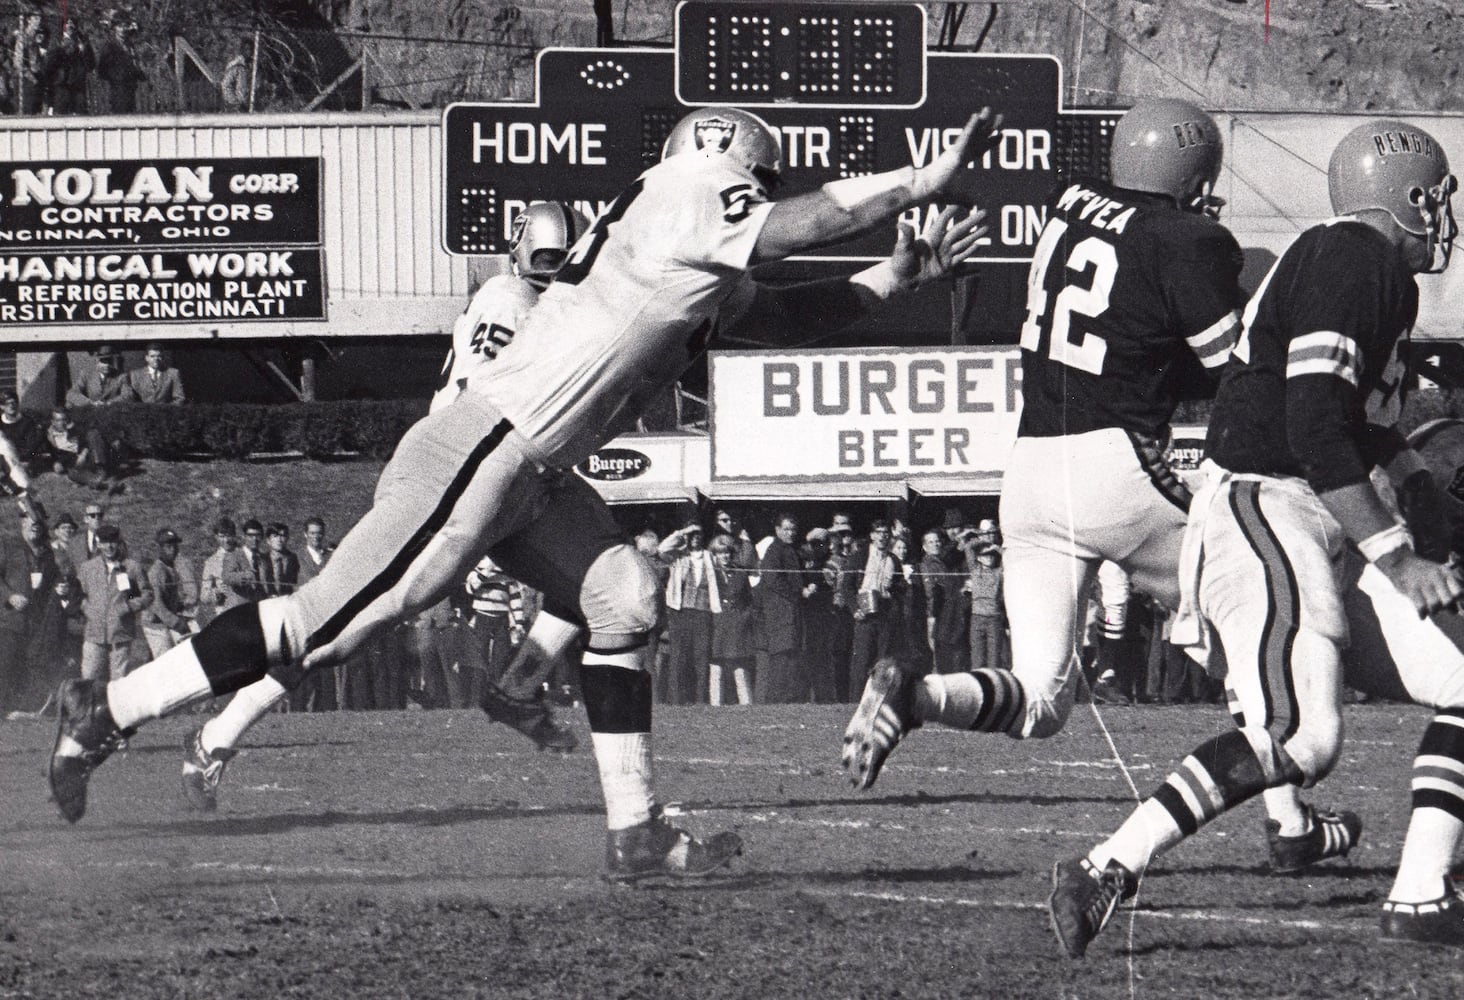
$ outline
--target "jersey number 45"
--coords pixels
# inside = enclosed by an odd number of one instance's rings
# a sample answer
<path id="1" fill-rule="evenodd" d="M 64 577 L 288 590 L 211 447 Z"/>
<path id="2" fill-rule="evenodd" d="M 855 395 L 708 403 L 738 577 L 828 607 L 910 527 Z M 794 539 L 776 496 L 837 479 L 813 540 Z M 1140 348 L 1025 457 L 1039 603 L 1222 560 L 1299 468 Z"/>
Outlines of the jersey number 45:
<path id="1" fill-rule="evenodd" d="M 1116 252 L 1111 244 L 1097 237 L 1089 237 L 1077 243 L 1067 257 L 1064 268 L 1080 274 L 1092 266 L 1092 280 L 1087 288 L 1061 280 L 1050 316 L 1047 316 L 1050 294 L 1047 288 L 1049 266 L 1068 229 L 1067 221 L 1053 217 L 1044 228 L 1035 250 L 1028 281 L 1027 314 L 1021 330 L 1020 345 L 1023 350 L 1040 352 L 1044 332 L 1048 337 L 1047 357 L 1064 365 L 1096 375 L 1102 374 L 1108 344 L 1099 336 L 1087 331 L 1076 344 L 1070 338 L 1072 314 L 1095 318 L 1107 310 L 1118 266 Z"/>

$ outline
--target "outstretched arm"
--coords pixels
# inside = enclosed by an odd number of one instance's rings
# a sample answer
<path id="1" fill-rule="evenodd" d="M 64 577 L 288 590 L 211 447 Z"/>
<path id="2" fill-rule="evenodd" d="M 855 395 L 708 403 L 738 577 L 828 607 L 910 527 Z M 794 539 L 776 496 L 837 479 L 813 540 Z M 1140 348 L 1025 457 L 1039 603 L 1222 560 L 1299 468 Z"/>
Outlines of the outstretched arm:
<path id="1" fill-rule="evenodd" d="M 1002 119 L 986 108 L 969 118 L 959 138 L 926 167 L 905 167 L 895 171 L 829 182 L 817 191 L 776 202 L 760 232 L 749 263 L 766 263 L 863 235 L 904 210 L 944 196 L 955 202 L 971 202 L 964 182 L 967 164 L 980 156 L 995 142 Z"/>
<path id="2" fill-rule="evenodd" d="M 786 336 L 836 330 L 863 317 L 884 301 L 951 274 L 956 266 L 968 258 L 988 231 L 984 210 L 974 209 L 958 217 L 959 208 L 950 205 L 929 220 L 919 237 L 908 223 L 899 223 L 895 248 L 888 259 L 853 275 L 779 287 L 758 284 L 747 310 L 737 318 L 734 327 L 755 329 L 762 335 Z"/>

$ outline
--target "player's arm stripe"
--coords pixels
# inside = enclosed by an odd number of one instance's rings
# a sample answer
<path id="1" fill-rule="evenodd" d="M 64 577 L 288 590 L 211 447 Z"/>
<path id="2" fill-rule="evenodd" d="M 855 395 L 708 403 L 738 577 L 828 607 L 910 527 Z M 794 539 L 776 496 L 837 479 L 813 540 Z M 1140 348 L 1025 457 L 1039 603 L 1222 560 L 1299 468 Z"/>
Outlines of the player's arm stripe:
<path id="1" fill-rule="evenodd" d="M 1316 374 L 1331 375 L 1343 379 L 1355 387 L 1359 384 L 1358 359 L 1359 353 L 1354 339 L 1335 332 L 1323 331 L 1302 335 L 1292 341 L 1288 350 L 1287 369 L 1287 379 Z"/>
<path id="2" fill-rule="evenodd" d="M 502 442 L 513 428 L 508 419 L 502 419 L 472 450 L 435 506 L 399 551 L 377 575 L 367 583 L 307 639 L 305 652 L 332 642 L 360 612 L 395 586 L 431 540 L 445 524 L 482 464 Z"/>
<path id="3" fill-rule="evenodd" d="M 1240 327 L 1240 319 L 1238 311 L 1232 310 L 1209 327 L 1185 339 L 1205 368 L 1210 369 L 1222 367 L 1228 359 L 1237 341 Z"/>

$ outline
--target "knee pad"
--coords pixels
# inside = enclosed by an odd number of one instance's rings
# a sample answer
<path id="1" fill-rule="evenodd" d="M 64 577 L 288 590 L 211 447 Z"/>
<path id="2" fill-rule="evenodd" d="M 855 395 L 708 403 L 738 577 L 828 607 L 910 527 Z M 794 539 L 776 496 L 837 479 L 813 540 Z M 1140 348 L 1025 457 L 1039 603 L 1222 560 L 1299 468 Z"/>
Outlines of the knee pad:
<path id="1" fill-rule="evenodd" d="M 580 590 L 580 607 L 590 634 L 590 648 L 598 650 L 623 647 L 636 638 L 643 644 L 645 635 L 656 624 L 660 591 L 658 579 L 643 555 L 630 545 L 620 544 L 608 548 L 597 557 L 586 573 Z"/>

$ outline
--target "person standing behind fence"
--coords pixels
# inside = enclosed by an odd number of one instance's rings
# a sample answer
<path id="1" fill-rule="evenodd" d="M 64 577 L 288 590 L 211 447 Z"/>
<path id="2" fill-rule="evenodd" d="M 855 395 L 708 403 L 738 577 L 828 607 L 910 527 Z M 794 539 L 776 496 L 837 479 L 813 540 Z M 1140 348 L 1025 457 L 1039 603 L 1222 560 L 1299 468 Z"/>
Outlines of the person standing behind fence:
<path id="1" fill-rule="evenodd" d="M 106 85 L 103 89 L 102 109 L 104 113 L 119 114 L 134 113 L 137 109 L 137 89 L 147 78 L 137 62 L 132 38 L 137 26 L 125 17 L 115 17 L 111 23 L 111 36 L 101 47 L 96 59 L 96 75 Z"/>
<path id="2" fill-rule="evenodd" d="M 186 400 L 178 368 L 166 366 L 164 352 L 161 344 L 153 343 L 147 346 L 144 365 L 129 371 L 127 377 L 130 390 L 139 402 L 182 405 Z"/>
<path id="3" fill-rule="evenodd" d="M 760 704 L 784 703 L 796 700 L 808 701 L 808 684 L 800 655 L 803 627 L 803 563 L 795 544 L 798 537 L 798 524 L 791 514 L 779 513 L 774 520 L 774 536 L 764 553 L 758 567 L 760 580 L 755 591 L 763 648 L 766 653 L 766 668 L 757 672 L 755 699 Z"/>
<path id="4" fill-rule="evenodd" d="M 710 700 L 708 688 L 713 637 L 714 615 L 721 611 L 720 595 L 711 555 L 703 546 L 703 529 L 693 521 L 669 536 L 658 547 L 663 559 L 673 559 L 666 586 L 665 603 L 668 609 L 668 638 L 670 651 L 667 698 L 672 704 L 707 704 Z"/>
<path id="5" fill-rule="evenodd" d="M 39 70 L 46 113 L 58 115 L 83 114 L 87 112 L 87 80 L 95 61 L 92 47 L 74 20 L 68 20 L 63 24 L 60 42 L 46 52 Z"/>
<path id="6" fill-rule="evenodd" d="M 138 615 L 154 601 L 154 593 L 138 560 L 122 556 L 123 541 L 121 531 L 116 525 L 104 524 L 98 529 L 99 553 L 81 565 L 77 576 L 83 595 L 83 612 L 86 620 L 81 665 L 83 678 L 119 680 L 130 670 L 129 650 L 134 639 L 138 637 Z"/>
<path id="7" fill-rule="evenodd" d="M 753 683 L 755 656 L 755 616 L 749 572 L 736 565 L 738 542 L 732 534 L 718 533 L 709 545 L 720 605 L 713 615 L 713 629 L 709 668 L 708 694 L 710 705 L 724 705 L 725 684 L 730 680 L 735 691 L 736 703 L 745 705 L 753 703 Z"/>
<path id="8" fill-rule="evenodd" d="M 968 562 L 971 609 L 969 633 L 970 655 L 970 670 L 1010 669 L 1006 630 L 1006 618 L 1003 601 L 1003 572 L 1000 563 L 1001 549 L 996 542 L 975 536 L 963 545 Z"/>
<path id="9" fill-rule="evenodd" d="M 20 539 L 6 539 L 0 546 L 0 719 L 9 711 L 24 707 L 32 687 L 27 653 L 37 613 L 57 575 L 56 563 L 45 538 L 45 527 L 37 518 L 23 515 Z"/>
<path id="10" fill-rule="evenodd" d="M 24 25 L 11 35 L 10 58 L 14 84 L 16 112 L 22 115 L 35 115 L 41 112 L 43 105 L 43 83 L 41 75 L 41 68 L 47 49 L 47 33 L 39 14 L 33 13 L 25 16 Z"/>
<path id="11" fill-rule="evenodd" d="M 152 654 L 155 658 L 198 629 L 195 619 L 199 594 L 197 582 L 193 579 L 191 566 L 179 557 L 181 540 L 177 533 L 166 527 L 156 533 L 157 557 L 147 566 L 146 575 L 154 594 L 154 600 L 142 613 L 142 630 Z"/>
<path id="12" fill-rule="evenodd" d="M 253 599 L 256 578 L 246 554 L 239 548 L 236 528 L 232 520 L 226 517 L 216 521 L 213 532 L 218 548 L 205 560 L 200 587 L 200 610 L 208 612 L 210 617 L 229 609 L 247 603 Z"/>

